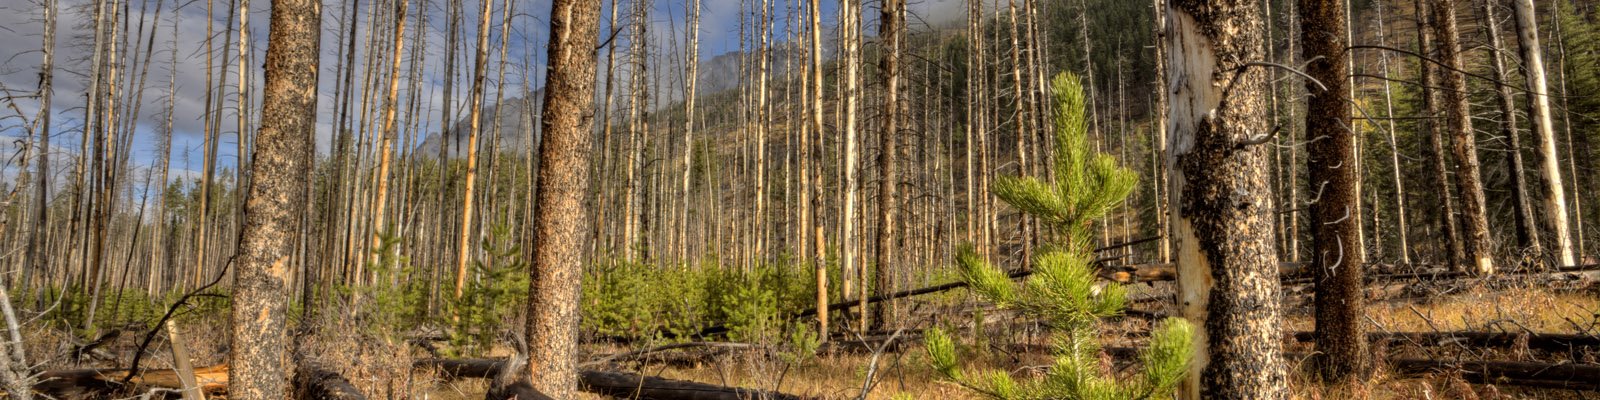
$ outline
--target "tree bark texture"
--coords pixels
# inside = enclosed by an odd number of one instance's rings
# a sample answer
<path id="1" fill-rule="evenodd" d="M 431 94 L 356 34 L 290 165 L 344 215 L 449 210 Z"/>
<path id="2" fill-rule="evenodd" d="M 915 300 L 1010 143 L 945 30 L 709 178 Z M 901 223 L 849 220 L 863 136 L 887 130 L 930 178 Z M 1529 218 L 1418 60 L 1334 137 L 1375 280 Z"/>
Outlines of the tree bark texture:
<path id="1" fill-rule="evenodd" d="M 285 332 L 286 320 L 288 264 L 294 250 L 293 236 L 305 206 L 305 187 L 311 179 L 305 155 L 315 150 L 307 132 L 315 129 L 320 32 L 321 2 L 317 0 L 279 0 L 272 3 L 269 40 L 265 63 L 262 119 L 251 164 L 252 179 L 246 203 L 232 298 L 232 351 L 229 356 L 230 399 L 283 399 L 287 394 L 288 376 L 283 357 L 288 351 Z"/>
<path id="2" fill-rule="evenodd" d="M 1351 108 L 1345 95 L 1349 90 L 1344 7 L 1341 0 L 1302 0 L 1299 5 L 1302 41 L 1306 59 L 1311 60 L 1306 71 L 1313 80 L 1306 81 L 1309 96 L 1306 117 L 1308 183 L 1318 199 L 1311 204 L 1313 263 L 1315 294 L 1316 355 L 1312 361 L 1323 377 L 1331 382 L 1362 377 L 1369 368 L 1363 321 L 1363 253 L 1360 240 L 1361 216 L 1358 210 L 1360 184 L 1356 159 L 1356 134 L 1351 128 Z"/>
<path id="3" fill-rule="evenodd" d="M 1172 227 L 1178 252 L 1179 298 L 1183 313 L 1198 329 L 1191 375 L 1181 391 L 1185 398 L 1248 399 L 1281 399 L 1287 397 L 1286 377 L 1279 353 L 1278 265 L 1274 243 L 1267 149 L 1243 142 L 1268 133 L 1265 96 L 1267 71 L 1247 64 L 1264 59 L 1264 34 L 1259 3 L 1239 0 L 1174 0 L 1168 3 L 1168 60 L 1170 103 L 1167 167 L 1170 171 Z"/>
<path id="4" fill-rule="evenodd" d="M 581 273 L 589 245 L 587 241 L 590 223 L 584 199 L 590 187 L 591 132 L 594 116 L 593 102 L 596 68 L 595 48 L 598 40 L 599 3 L 585 0 L 555 0 L 552 5 L 547 80 L 541 126 L 540 156 L 535 225 L 536 241 L 528 302 L 527 336 L 529 340 L 529 373 L 535 389 L 556 398 L 575 398 L 577 386 L 577 348 Z"/>

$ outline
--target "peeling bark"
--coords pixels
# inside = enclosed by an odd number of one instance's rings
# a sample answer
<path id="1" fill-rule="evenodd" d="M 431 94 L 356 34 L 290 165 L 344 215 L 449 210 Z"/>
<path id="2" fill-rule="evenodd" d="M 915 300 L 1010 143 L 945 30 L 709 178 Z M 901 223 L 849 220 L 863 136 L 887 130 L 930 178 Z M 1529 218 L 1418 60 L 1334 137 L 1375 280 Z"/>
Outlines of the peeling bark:
<path id="1" fill-rule="evenodd" d="M 1182 392 L 1185 398 L 1252 399 L 1287 398 L 1286 377 L 1279 355 L 1278 265 L 1272 230 L 1272 209 L 1266 149 L 1240 143 L 1267 133 L 1266 72 L 1246 65 L 1264 57 L 1261 11 L 1256 2 L 1235 0 L 1218 1 L 1174 0 L 1168 4 L 1168 60 L 1170 103 L 1167 167 L 1170 172 L 1172 227 L 1176 243 L 1181 309 L 1197 328 L 1196 357 Z"/>

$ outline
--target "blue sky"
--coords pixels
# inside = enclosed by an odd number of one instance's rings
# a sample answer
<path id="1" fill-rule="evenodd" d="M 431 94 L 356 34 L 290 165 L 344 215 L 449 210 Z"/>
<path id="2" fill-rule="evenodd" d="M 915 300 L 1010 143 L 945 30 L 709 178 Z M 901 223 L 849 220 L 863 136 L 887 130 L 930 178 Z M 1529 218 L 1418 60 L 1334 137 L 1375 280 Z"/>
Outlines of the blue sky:
<path id="1" fill-rule="evenodd" d="M 127 35 L 134 35 L 143 21 L 146 32 L 155 28 L 155 59 L 151 65 L 133 144 L 133 164 L 142 167 L 158 162 L 169 75 L 176 68 L 172 169 L 175 177 L 191 176 L 201 168 L 203 114 L 206 83 L 204 47 L 207 13 L 205 0 L 122 0 L 132 16 Z M 69 166 L 65 160 L 77 152 L 87 74 L 90 34 L 86 28 L 93 0 L 58 0 L 61 7 L 58 24 L 52 144 L 57 166 Z M 0 0 L 0 85 L 15 95 L 31 95 L 38 80 L 42 25 L 42 0 Z M 367 57 L 369 49 L 365 45 L 371 26 L 372 5 L 386 6 L 395 0 L 366 0 L 359 3 L 360 10 L 350 10 L 351 2 L 328 1 L 324 5 L 323 75 L 320 81 L 318 153 L 326 154 L 334 134 L 335 72 L 342 21 L 361 18 L 357 35 L 358 63 Z M 529 87 L 542 87 L 544 54 L 548 28 L 549 0 L 511 0 L 514 13 L 508 47 L 506 81 L 508 95 L 521 90 L 525 65 Z M 418 4 L 427 3 L 425 79 L 415 94 L 402 85 L 401 102 L 420 95 L 426 132 L 437 131 L 439 110 L 443 103 L 443 62 L 446 38 L 444 0 L 413 0 L 407 41 L 416 28 Z M 759 0 L 702 0 L 700 57 L 707 58 L 738 50 L 741 2 L 746 3 L 746 12 L 756 12 Z M 650 40 L 664 53 L 683 49 L 686 0 L 653 0 L 649 31 Z M 254 85 L 251 108 L 259 107 L 260 63 L 265 53 L 270 0 L 253 0 L 249 5 L 252 67 L 246 76 Z M 232 168 L 237 157 L 237 120 L 234 90 L 237 74 L 236 64 L 227 73 L 226 107 L 222 116 L 219 158 L 221 168 Z M 965 8 L 960 0 L 911 0 L 908 5 L 914 30 L 918 21 L 941 21 L 960 17 Z M 0 131 L 7 162 L 1 166 L 6 177 L 15 174 L 14 143 L 26 135 L 14 110 L 0 108 Z M 795 0 L 773 0 L 776 41 L 782 41 L 789 11 L 806 12 Z M 471 46 L 481 2 L 466 0 L 462 31 L 464 46 Z M 456 100 L 463 103 L 471 64 L 470 53 L 461 50 Z M 824 28 L 831 31 L 837 22 L 838 0 L 823 0 L 821 6 Z M 214 0 L 211 18 L 218 24 L 215 35 L 220 39 L 230 0 Z M 29 121 L 38 114 L 38 101 L 25 98 L 16 100 L 16 107 Z M 499 45 L 500 1 L 494 3 L 490 45 Z M 869 0 L 862 13 L 869 35 L 876 18 L 877 2 Z M 673 56 L 655 68 L 681 71 L 681 57 Z M 498 61 L 492 56 L 488 78 L 492 81 L 498 77 Z M 609 10 L 602 10 L 602 37 L 611 30 L 604 24 Z M 237 54 L 237 33 L 226 44 Z M 626 32 L 615 40 L 626 47 Z M 625 16 L 630 2 L 621 0 Z M 492 102 L 494 87 L 491 81 L 488 97 Z M 402 67 L 403 74 L 410 69 L 410 59 Z M 386 32 L 390 25 L 380 23 L 380 32 Z M 378 105 L 378 92 L 368 99 Z M 176 50 L 177 64 L 169 62 Z"/>

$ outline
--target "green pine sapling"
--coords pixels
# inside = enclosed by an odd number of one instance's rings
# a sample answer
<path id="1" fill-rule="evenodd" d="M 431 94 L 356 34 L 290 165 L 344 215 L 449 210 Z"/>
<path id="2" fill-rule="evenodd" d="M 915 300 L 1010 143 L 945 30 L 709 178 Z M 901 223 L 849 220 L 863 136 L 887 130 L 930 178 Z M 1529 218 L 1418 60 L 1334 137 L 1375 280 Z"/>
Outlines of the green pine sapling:
<path id="1" fill-rule="evenodd" d="M 1020 383 L 1004 370 L 985 370 L 968 375 L 958 361 L 955 343 L 949 334 L 937 328 L 927 335 L 925 346 L 935 369 L 947 379 L 968 389 L 996 399 L 1128 399 L 1170 398 L 1175 386 L 1182 380 L 1191 356 L 1192 327 L 1181 318 L 1167 318 L 1154 330 L 1148 347 L 1139 352 L 1143 367 L 1139 377 L 1120 377 L 1101 368 L 1098 320 L 1121 313 L 1125 305 L 1125 289 L 1117 283 L 1097 283 L 1093 269 L 1092 222 L 1105 216 L 1134 190 L 1138 179 L 1134 172 L 1119 166 L 1110 155 L 1091 153 L 1087 138 L 1082 87 L 1076 76 L 1064 73 L 1053 78 L 1056 181 L 1048 183 L 1036 177 L 1001 177 L 991 189 L 998 198 L 1037 220 L 1058 242 L 1047 244 L 1033 260 L 1034 274 L 1021 284 L 1012 282 L 1004 272 L 967 247 L 962 249 L 958 261 L 962 277 L 979 296 L 1003 308 L 1014 309 L 1039 318 L 1053 329 L 1053 362 L 1042 377 Z"/>

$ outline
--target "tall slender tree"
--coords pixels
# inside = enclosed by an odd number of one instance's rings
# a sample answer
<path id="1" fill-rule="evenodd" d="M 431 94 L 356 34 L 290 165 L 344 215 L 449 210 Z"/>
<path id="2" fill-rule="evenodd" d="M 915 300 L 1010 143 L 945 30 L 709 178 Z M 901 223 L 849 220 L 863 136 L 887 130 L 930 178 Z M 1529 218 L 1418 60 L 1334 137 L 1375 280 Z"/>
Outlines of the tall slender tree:
<path id="1" fill-rule="evenodd" d="M 1441 73 L 1443 84 L 1440 93 L 1444 107 L 1445 124 L 1452 141 L 1451 151 L 1456 160 L 1455 183 L 1461 199 L 1461 217 L 1463 251 L 1467 261 L 1471 263 L 1471 271 L 1478 274 L 1492 274 L 1495 269 L 1489 235 L 1484 194 L 1481 178 L 1474 131 L 1470 113 L 1464 65 L 1462 57 L 1456 13 L 1456 0 L 1435 0 L 1431 10 L 1438 47 L 1438 55 L 1444 69 Z"/>
<path id="2" fill-rule="evenodd" d="M 1361 214 L 1356 206 L 1359 202 L 1359 169 L 1356 163 L 1357 133 L 1351 129 L 1351 99 L 1347 98 L 1346 26 L 1344 4 L 1339 0 L 1300 0 L 1299 5 L 1302 41 L 1308 63 L 1306 86 L 1310 94 L 1306 116 L 1308 185 L 1317 189 L 1317 199 L 1312 204 L 1313 248 L 1312 267 L 1315 285 L 1316 366 L 1324 378 L 1334 382 L 1360 378 L 1370 369 L 1367 355 L 1363 316 L 1364 302 L 1362 275 L 1364 255 L 1360 238 Z"/>
<path id="3" fill-rule="evenodd" d="M 405 27 L 407 10 L 410 0 L 396 0 L 394 11 L 393 43 L 389 76 L 384 102 L 384 117 L 378 153 L 378 165 L 375 178 L 376 190 L 371 207 L 374 212 L 369 229 L 373 232 L 371 246 L 375 249 L 380 248 L 382 237 L 388 228 L 386 224 L 387 206 L 393 142 L 397 133 L 398 96 L 401 76 L 400 69 L 403 59 Z"/>
<path id="4" fill-rule="evenodd" d="M 467 271 L 467 267 L 472 251 L 470 239 L 474 224 L 473 214 L 475 197 L 474 195 L 478 163 L 478 150 L 481 133 L 485 82 L 488 60 L 488 34 L 493 0 L 482 0 L 473 79 L 470 97 L 471 112 L 467 149 L 466 173 L 463 183 L 464 187 L 460 223 L 458 227 L 455 284 L 455 297 L 460 298 L 463 292 Z"/>
<path id="5" fill-rule="evenodd" d="M 878 162 L 879 174 L 878 189 L 879 203 L 875 263 L 876 272 L 872 291 L 877 295 L 888 294 L 892 289 L 897 240 L 895 222 L 898 204 L 897 197 L 896 155 L 900 113 L 899 84 L 899 72 L 902 47 L 901 31 L 904 23 L 904 0 L 884 0 L 881 6 L 879 21 L 879 37 L 883 44 L 879 62 L 879 71 L 884 93 L 882 130 L 879 137 L 879 153 Z M 874 306 L 870 320 L 874 328 L 881 329 L 890 326 L 894 318 L 894 310 L 890 302 L 877 302 Z"/>
<path id="6" fill-rule="evenodd" d="M 1539 35 L 1536 12 L 1532 0 L 1512 0 L 1518 41 L 1527 88 L 1527 105 L 1536 140 L 1537 153 L 1543 214 L 1558 261 L 1563 266 L 1576 265 L 1566 209 L 1566 198 L 1556 145 L 1549 101 L 1550 96 Z"/>

